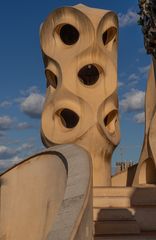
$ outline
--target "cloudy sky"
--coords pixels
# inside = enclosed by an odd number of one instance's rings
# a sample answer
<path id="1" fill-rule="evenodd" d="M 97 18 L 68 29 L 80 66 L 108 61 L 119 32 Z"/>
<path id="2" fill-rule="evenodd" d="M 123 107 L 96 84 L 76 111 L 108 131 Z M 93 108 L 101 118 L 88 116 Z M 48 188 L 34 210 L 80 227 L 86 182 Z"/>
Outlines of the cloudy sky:
<path id="1" fill-rule="evenodd" d="M 16 0 L 12 1 L 2 1 L 0 11 L 0 27 L 1 31 L 0 38 L 0 81 L 1 85 L 0 98 L 0 170 L 6 168 L 29 155 L 38 151 L 43 147 L 40 138 L 40 116 L 44 100 L 46 80 L 45 80 L 44 71 L 39 43 L 39 27 L 49 13 L 58 7 L 76 4 L 80 2 L 76 0 L 54 0 L 36 1 L 21 1 Z M 138 161 L 141 147 L 143 141 L 144 123 L 144 100 L 147 76 L 151 59 L 145 52 L 143 42 L 143 37 L 140 28 L 137 24 L 137 17 L 136 12 L 138 12 L 137 0 L 126 1 L 120 0 L 89 0 L 80 1 L 88 6 L 113 10 L 118 13 L 120 26 L 119 37 L 118 73 L 119 87 L 120 112 L 121 132 L 121 142 L 113 157 L 113 165 L 115 161 L 126 160 Z"/>

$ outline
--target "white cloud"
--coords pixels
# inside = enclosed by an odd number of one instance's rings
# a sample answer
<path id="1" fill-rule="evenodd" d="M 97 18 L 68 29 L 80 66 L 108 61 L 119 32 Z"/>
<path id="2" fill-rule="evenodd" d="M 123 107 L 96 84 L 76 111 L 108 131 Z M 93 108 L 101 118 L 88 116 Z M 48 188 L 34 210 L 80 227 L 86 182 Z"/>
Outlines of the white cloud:
<path id="1" fill-rule="evenodd" d="M 17 152 L 20 153 L 24 151 L 30 151 L 34 148 L 34 144 L 32 143 L 24 143 L 26 144 L 22 144 L 18 149 L 17 147 Z"/>
<path id="2" fill-rule="evenodd" d="M 127 85 L 132 86 L 137 85 L 139 82 L 140 81 L 136 80 L 131 82 Z"/>
<path id="3" fill-rule="evenodd" d="M 19 162 L 23 160 L 25 157 L 23 159 L 23 155 L 27 156 L 32 154 L 32 152 L 34 149 L 34 144 L 33 142 L 29 142 L 29 143 L 22 144 L 20 147 L 16 148 L 11 148 L 7 146 L 3 145 L 0 145 L 0 172 L 1 172 L 9 168 Z"/>
<path id="4" fill-rule="evenodd" d="M 11 148 L 7 146 L 3 145 L 0 145 L 0 159 L 7 159 L 12 158 L 16 156 L 22 154 L 23 156 L 23 153 L 31 153 L 34 148 L 34 143 L 32 142 L 28 142 L 30 143 L 25 143 L 20 146 L 15 148 Z"/>
<path id="5" fill-rule="evenodd" d="M 139 76 L 137 74 L 133 73 L 128 77 L 128 80 L 132 81 L 130 80 L 134 81 L 132 80 L 138 80 L 139 78 Z"/>
<path id="6" fill-rule="evenodd" d="M 124 86 L 124 83 L 120 81 L 119 80 L 118 85 L 119 88 Z"/>
<path id="7" fill-rule="evenodd" d="M 5 101 L 0 102 L 0 107 L 3 108 L 9 107 L 13 104 L 9 101 L 5 100 Z"/>
<path id="8" fill-rule="evenodd" d="M 132 73 L 128 78 L 129 82 L 129 86 L 133 86 L 137 84 L 138 84 L 139 80 L 139 76 L 135 73 Z"/>
<path id="9" fill-rule="evenodd" d="M 135 115 L 134 114 L 134 118 L 135 122 L 140 123 L 138 124 L 143 123 L 145 122 L 145 114 L 146 113 L 142 112 L 140 113 L 139 113 Z"/>
<path id="10" fill-rule="evenodd" d="M 40 92 L 37 86 L 30 86 L 32 87 L 27 88 L 29 89 L 23 90 L 20 91 L 21 95 L 26 96 L 28 96 L 33 93 L 39 93 Z"/>
<path id="11" fill-rule="evenodd" d="M 29 123 L 25 122 L 20 122 L 22 123 L 18 123 L 16 128 L 20 130 L 28 129 L 32 127 Z"/>
<path id="12" fill-rule="evenodd" d="M 6 170 L 16 164 L 22 160 L 20 157 L 16 156 L 8 159 L 3 160 L 5 159 L 0 159 L 0 172 L 2 172 Z"/>
<path id="13" fill-rule="evenodd" d="M 25 97 L 18 97 L 13 100 L 15 102 L 13 103 L 21 104 L 25 99 Z"/>
<path id="14" fill-rule="evenodd" d="M 22 101 L 21 106 L 21 110 L 30 117 L 33 118 L 39 118 L 41 114 L 43 106 L 44 100 L 45 99 L 41 94 L 37 93 L 33 93 L 31 94 L 26 98 Z"/>
<path id="15" fill-rule="evenodd" d="M 128 26 L 133 24 L 137 23 L 138 17 L 137 13 L 133 11 L 130 9 L 129 9 L 126 14 L 119 13 L 118 15 L 119 19 L 119 26 L 122 27 Z"/>
<path id="16" fill-rule="evenodd" d="M 11 163 L 14 163 L 15 164 L 21 161 L 22 159 L 20 157 L 16 156 L 10 159 Z"/>
<path id="17" fill-rule="evenodd" d="M 131 91 L 125 94 L 123 99 L 120 101 L 120 105 L 123 111 L 133 111 L 140 110 L 144 108 L 144 104 L 145 92 L 141 90 L 133 89 Z"/>
<path id="18" fill-rule="evenodd" d="M 20 94 L 23 96 L 15 98 L 13 101 L 14 102 L 18 104 L 20 104 L 29 96 L 33 94 L 40 94 L 40 91 L 37 86 L 32 86 L 27 89 L 25 90 L 20 90 Z"/>
<path id="19" fill-rule="evenodd" d="M 149 72 L 150 66 L 151 65 L 146 65 L 148 66 L 139 67 L 139 72 L 142 74 L 147 74 Z"/>
<path id="20" fill-rule="evenodd" d="M 18 150 L 13 149 L 3 145 L 0 145 L 0 159 L 7 159 L 12 157 L 16 155 L 17 151 Z"/>
<path id="21" fill-rule="evenodd" d="M 0 130 L 7 130 L 11 128 L 13 126 L 14 120 L 9 117 L 10 116 L 1 116 L 0 119 Z"/>

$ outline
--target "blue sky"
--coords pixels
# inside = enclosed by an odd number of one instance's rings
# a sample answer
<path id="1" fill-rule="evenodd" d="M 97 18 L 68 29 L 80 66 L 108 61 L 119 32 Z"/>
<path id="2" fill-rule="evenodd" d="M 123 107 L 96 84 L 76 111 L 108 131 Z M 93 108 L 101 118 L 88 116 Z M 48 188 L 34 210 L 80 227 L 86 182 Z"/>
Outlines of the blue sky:
<path id="1" fill-rule="evenodd" d="M 51 11 L 58 7 L 74 5 L 80 3 L 79 1 L 55 1 L 42 1 L 38 0 L 37 3 L 32 1 L 19 1 L 15 0 L 10 2 L 6 1 L 1 2 L 0 15 L 0 81 L 1 85 L 0 98 L 0 168 L 6 168 L 11 165 L 29 155 L 38 151 L 43 147 L 40 138 L 40 116 L 46 88 L 44 71 L 39 42 L 39 29 L 40 25 Z M 113 157 L 113 165 L 115 161 L 126 160 L 138 161 L 143 140 L 144 126 L 144 94 L 146 86 L 147 75 L 150 63 L 150 56 L 147 56 L 144 49 L 143 38 L 140 27 L 136 23 L 137 19 L 136 12 L 138 12 L 137 0 L 126 1 L 122 0 L 99 1 L 95 0 L 85 1 L 82 0 L 81 3 L 97 8 L 110 9 L 118 13 L 120 25 L 119 36 L 118 71 L 120 108 L 121 142 Z"/>

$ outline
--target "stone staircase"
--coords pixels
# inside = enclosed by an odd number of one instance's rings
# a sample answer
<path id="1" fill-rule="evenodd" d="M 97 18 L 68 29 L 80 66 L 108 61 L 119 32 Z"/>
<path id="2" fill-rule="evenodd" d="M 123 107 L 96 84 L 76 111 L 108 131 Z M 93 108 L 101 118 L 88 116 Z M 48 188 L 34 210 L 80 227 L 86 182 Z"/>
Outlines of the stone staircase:
<path id="1" fill-rule="evenodd" d="M 130 235 L 132 236 L 128 235 L 108 235 L 96 237 L 95 236 L 94 240 L 156 240 L 156 233 L 150 232 L 152 233 L 142 233 L 139 235 Z"/>
<path id="2" fill-rule="evenodd" d="M 129 187 L 96 187 L 93 191 L 93 202 L 94 230 L 95 238 L 93 238 L 97 240 L 108 239 L 124 239 L 126 240 L 131 239 L 142 240 L 147 239 L 156 240 L 156 187 L 141 187 L 137 188 Z"/>

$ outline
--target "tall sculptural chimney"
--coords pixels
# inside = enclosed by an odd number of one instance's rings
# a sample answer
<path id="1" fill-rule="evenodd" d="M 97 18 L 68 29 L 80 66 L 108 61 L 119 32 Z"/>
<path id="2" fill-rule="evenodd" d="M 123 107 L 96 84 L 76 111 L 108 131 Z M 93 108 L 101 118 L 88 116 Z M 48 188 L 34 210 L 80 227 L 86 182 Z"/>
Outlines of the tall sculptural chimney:
<path id="1" fill-rule="evenodd" d="M 142 31 L 144 35 L 144 43 L 147 53 L 152 55 L 152 62 L 147 83 L 146 93 L 145 100 L 145 126 L 144 141 L 139 161 L 134 179 L 133 184 L 135 186 L 147 184 L 156 184 L 156 127 L 156 4 L 155 0 L 139 0 L 140 13 L 140 17 L 139 22 L 142 27 Z"/>
<path id="2" fill-rule="evenodd" d="M 42 120 L 41 133 L 44 145 L 48 147 L 57 144 L 62 144 L 73 143 L 82 146 L 91 154 L 93 166 L 93 186 L 111 186 L 111 159 L 113 151 L 119 142 L 120 137 L 118 109 L 117 84 L 117 56 L 118 34 L 118 23 L 117 16 L 111 11 L 90 8 L 82 4 L 71 7 L 65 7 L 58 9 L 51 13 L 43 24 L 40 31 L 41 46 L 45 68 L 45 73 L 47 80 L 47 88 L 46 99 L 42 116 Z"/>

